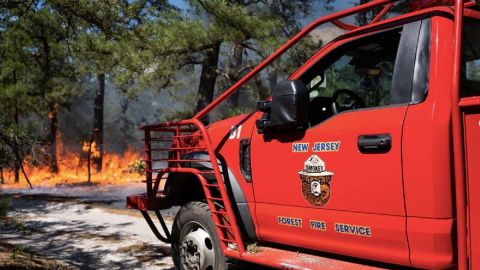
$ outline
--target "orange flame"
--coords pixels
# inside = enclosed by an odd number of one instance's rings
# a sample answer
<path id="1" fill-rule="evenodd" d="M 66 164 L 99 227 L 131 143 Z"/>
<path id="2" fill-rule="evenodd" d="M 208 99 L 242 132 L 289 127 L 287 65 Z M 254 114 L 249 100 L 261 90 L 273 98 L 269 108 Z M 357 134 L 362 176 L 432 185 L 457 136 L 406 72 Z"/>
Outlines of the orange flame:
<path id="1" fill-rule="evenodd" d="M 96 142 L 92 142 L 90 147 L 90 142 L 84 142 L 83 147 L 82 145 L 82 150 L 84 153 L 88 153 L 90 148 L 91 156 L 93 158 L 97 158 L 101 156 L 98 147 L 96 146 Z"/>
<path id="2" fill-rule="evenodd" d="M 59 173 L 50 173 L 48 163 L 43 166 L 37 167 L 25 165 L 26 172 L 33 186 L 53 186 L 65 184 L 77 184 L 86 183 L 88 178 L 87 155 L 89 142 L 83 144 L 82 150 L 83 154 L 65 153 L 61 153 L 57 154 Z M 97 173 L 93 167 L 91 167 L 91 183 L 96 184 L 113 184 L 118 185 L 138 182 L 143 178 L 141 174 L 143 167 L 140 154 L 132 150 L 127 150 L 124 154 L 104 153 L 103 158 L 103 167 L 101 172 Z M 5 173 L 6 185 L 3 187 L 29 187 L 21 172 L 20 184 L 14 184 L 14 173 L 11 171 Z M 92 157 L 98 157 L 100 153 L 94 143 L 92 143 Z"/>

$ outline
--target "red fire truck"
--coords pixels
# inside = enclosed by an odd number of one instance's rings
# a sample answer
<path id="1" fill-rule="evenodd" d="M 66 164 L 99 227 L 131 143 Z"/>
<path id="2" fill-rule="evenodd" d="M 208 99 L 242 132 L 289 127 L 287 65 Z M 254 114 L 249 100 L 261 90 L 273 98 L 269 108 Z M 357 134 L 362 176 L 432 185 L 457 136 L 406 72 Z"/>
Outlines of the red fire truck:
<path id="1" fill-rule="evenodd" d="M 475 1 L 411 1 L 410 12 L 396 16 L 385 16 L 397 0 L 374 0 L 315 20 L 249 73 L 191 119 L 145 126 L 146 193 L 127 197 L 127 206 L 141 211 L 156 237 L 170 244 L 176 269 L 227 269 L 233 261 L 242 261 L 282 269 L 336 269 L 379 268 L 480 269 L 480 197 L 473 194 L 480 189 L 480 9 Z M 205 126 L 200 120 L 255 75 L 314 29 L 327 22 L 345 30 L 344 34 L 324 46 L 285 81 L 276 84 L 270 99 L 259 102 L 257 111 L 224 120 Z M 372 10 L 380 11 L 367 25 L 359 27 L 342 21 L 345 17 Z M 159 211 L 173 206 L 180 206 L 170 233 Z M 159 231 L 148 212 L 157 214 L 161 227 Z"/>

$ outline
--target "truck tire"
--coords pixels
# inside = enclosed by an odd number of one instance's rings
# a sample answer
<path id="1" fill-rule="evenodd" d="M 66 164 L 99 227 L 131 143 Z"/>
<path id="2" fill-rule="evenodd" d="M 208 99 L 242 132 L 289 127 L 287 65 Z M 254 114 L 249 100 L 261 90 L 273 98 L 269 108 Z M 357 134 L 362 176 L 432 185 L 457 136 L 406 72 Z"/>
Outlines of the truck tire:
<path id="1" fill-rule="evenodd" d="M 208 205 L 202 202 L 189 202 L 180 209 L 176 216 L 172 229 L 172 256 L 176 270 L 188 270 L 192 269 L 199 270 L 220 270 L 233 269 L 227 266 L 227 262 L 222 250 L 210 212 Z"/>

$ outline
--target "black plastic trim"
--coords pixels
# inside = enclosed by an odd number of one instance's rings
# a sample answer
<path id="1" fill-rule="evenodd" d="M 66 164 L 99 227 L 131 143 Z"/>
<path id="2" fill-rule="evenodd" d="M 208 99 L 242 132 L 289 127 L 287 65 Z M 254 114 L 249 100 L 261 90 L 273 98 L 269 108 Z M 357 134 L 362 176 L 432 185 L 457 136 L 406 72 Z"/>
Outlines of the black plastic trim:
<path id="1" fill-rule="evenodd" d="M 242 139 L 241 141 L 240 139 L 239 150 L 239 157 L 240 169 L 246 181 L 250 183 L 252 182 L 251 162 L 250 147 L 250 139 Z"/>
<path id="2" fill-rule="evenodd" d="M 390 105 L 391 104 L 411 102 L 415 63 L 417 50 L 417 45 L 422 22 L 421 21 L 417 21 L 404 25 L 395 63 L 392 85 Z"/>
<path id="3" fill-rule="evenodd" d="M 431 35 L 431 19 L 424 19 L 422 22 L 419 36 L 414 70 L 414 74 L 412 86 L 412 91 L 411 104 L 415 104 L 423 102 L 426 98 L 428 94 L 429 75 L 430 71 Z"/>
<path id="4" fill-rule="evenodd" d="M 373 135 L 362 135 L 358 137 L 358 143 L 357 141 L 359 151 L 364 154 L 381 154 L 388 153 L 391 149 L 392 143 L 392 139 L 390 134 L 375 134 Z"/>

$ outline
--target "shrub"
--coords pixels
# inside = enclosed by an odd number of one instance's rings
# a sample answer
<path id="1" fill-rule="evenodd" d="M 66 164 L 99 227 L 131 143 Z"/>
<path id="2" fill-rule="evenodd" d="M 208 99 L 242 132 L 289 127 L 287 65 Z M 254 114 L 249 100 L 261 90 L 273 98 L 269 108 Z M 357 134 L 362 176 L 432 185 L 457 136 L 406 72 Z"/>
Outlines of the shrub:
<path id="1" fill-rule="evenodd" d="M 0 194 L 0 219 L 2 219 L 6 217 L 8 208 L 10 207 L 11 202 L 10 198 L 6 197 L 2 197 Z"/>

